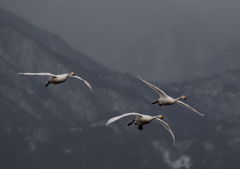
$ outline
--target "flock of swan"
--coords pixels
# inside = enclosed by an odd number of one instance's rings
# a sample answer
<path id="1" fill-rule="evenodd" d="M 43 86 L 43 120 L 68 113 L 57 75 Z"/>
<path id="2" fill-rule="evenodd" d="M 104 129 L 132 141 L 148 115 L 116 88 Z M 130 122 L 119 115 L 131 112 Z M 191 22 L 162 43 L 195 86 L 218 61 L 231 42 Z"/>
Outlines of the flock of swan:
<path id="1" fill-rule="evenodd" d="M 169 131 L 173 138 L 173 145 L 175 145 L 175 138 L 173 133 L 171 129 L 167 123 L 162 120 L 163 116 L 162 115 L 154 116 L 145 115 L 133 112 L 129 113 L 123 114 L 122 115 L 114 117 L 108 120 L 106 124 L 107 125 L 120 119 L 124 117 L 132 115 L 136 116 L 136 118 L 131 122 L 127 125 L 129 126 L 133 124 L 138 125 L 138 130 L 143 130 L 143 125 L 147 124 L 153 121 L 153 120 L 158 122 L 160 123 Z M 154 104 L 158 103 L 160 106 L 169 105 L 176 103 L 185 107 L 197 113 L 202 116 L 204 115 L 200 113 L 187 104 L 179 100 L 183 99 L 186 100 L 186 96 L 182 96 L 178 98 L 175 99 L 171 97 L 166 94 L 161 90 L 155 86 L 141 78 L 142 77 L 138 76 L 139 79 L 150 87 L 158 93 L 160 97 L 159 99 L 154 101 L 152 104 Z M 32 75 L 49 76 L 49 78 L 48 83 L 44 86 L 46 87 L 50 84 L 57 84 L 65 82 L 69 77 L 73 77 L 82 80 L 87 86 L 91 91 L 93 91 L 91 85 L 85 80 L 78 76 L 76 76 L 74 72 L 67 74 L 53 75 L 55 74 L 47 73 L 18 73 L 18 75 Z"/>

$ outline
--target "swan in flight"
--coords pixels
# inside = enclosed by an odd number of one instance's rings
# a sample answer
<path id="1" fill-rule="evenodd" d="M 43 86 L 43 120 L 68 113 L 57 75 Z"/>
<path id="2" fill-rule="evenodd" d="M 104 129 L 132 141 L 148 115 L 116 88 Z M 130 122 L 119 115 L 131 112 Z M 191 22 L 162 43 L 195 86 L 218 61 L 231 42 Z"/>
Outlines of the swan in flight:
<path id="1" fill-rule="evenodd" d="M 145 83 L 154 90 L 160 95 L 160 97 L 157 101 L 156 99 L 152 104 L 158 103 L 161 106 L 167 105 L 171 105 L 175 103 L 176 103 L 189 109 L 197 113 L 202 116 L 204 116 L 204 114 L 202 114 L 197 111 L 190 106 L 185 103 L 179 100 L 183 99 L 186 100 L 186 96 L 184 96 L 184 95 L 180 97 L 175 99 L 171 97 L 166 94 L 161 90 L 155 86 L 144 80 L 139 76 L 138 77 L 139 79 Z"/>
<path id="2" fill-rule="evenodd" d="M 132 125 L 134 123 L 135 125 L 139 125 L 138 128 L 139 130 L 143 130 L 143 125 L 150 123 L 153 119 L 154 120 L 162 124 L 171 134 L 173 138 L 173 146 L 175 143 L 175 138 L 173 133 L 168 124 L 162 120 L 160 120 L 164 118 L 163 117 L 162 115 L 156 116 L 142 115 L 142 114 L 131 112 L 133 113 L 128 113 L 118 116 L 112 118 L 108 120 L 109 121 L 105 124 L 107 125 L 126 116 L 133 115 L 135 115 L 137 118 L 133 120 L 133 121 L 128 124 L 128 126 Z"/>
<path id="3" fill-rule="evenodd" d="M 72 77 L 82 80 L 88 87 L 92 92 L 92 88 L 90 84 L 85 80 L 78 76 L 76 76 L 74 72 L 70 72 L 72 73 L 67 74 L 53 75 L 55 74 L 47 73 L 18 73 L 18 75 L 37 75 L 48 76 L 50 77 L 47 84 L 44 86 L 46 87 L 50 84 L 57 84 L 62 83 L 66 81 L 68 77 Z"/>

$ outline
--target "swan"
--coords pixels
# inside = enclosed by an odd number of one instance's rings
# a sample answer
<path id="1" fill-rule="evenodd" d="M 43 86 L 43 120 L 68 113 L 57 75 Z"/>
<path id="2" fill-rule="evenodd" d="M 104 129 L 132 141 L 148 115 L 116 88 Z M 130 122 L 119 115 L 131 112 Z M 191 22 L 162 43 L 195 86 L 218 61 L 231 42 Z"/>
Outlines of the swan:
<path id="1" fill-rule="evenodd" d="M 118 116 L 114 117 L 108 120 L 109 121 L 105 124 L 107 125 L 126 116 L 133 115 L 135 115 L 137 118 L 133 120 L 133 121 L 128 124 L 128 126 L 132 125 L 134 123 L 135 125 L 139 125 L 138 128 L 139 130 L 143 130 L 143 125 L 150 123 L 153 119 L 154 120 L 162 124 L 171 134 L 173 138 L 173 146 L 175 143 L 175 138 L 173 133 L 168 124 L 162 120 L 160 120 L 164 118 L 163 117 L 162 115 L 154 116 L 145 115 L 137 113 L 131 112 L 132 113 L 128 113 Z"/>
<path id="2" fill-rule="evenodd" d="M 159 99 L 154 101 L 152 104 L 158 103 L 161 106 L 167 105 L 171 105 L 175 103 L 176 103 L 189 109 L 197 113 L 202 116 L 204 116 L 204 114 L 202 114 L 197 111 L 190 106 L 185 103 L 179 100 L 183 99 L 186 100 L 186 96 L 184 96 L 184 95 L 180 97 L 175 99 L 169 96 L 161 90 L 155 86 L 144 80 L 139 76 L 138 77 L 139 79 L 145 83 L 154 90 L 160 95 L 160 98 Z"/>
<path id="3" fill-rule="evenodd" d="M 53 75 L 55 74 L 47 73 L 18 73 L 18 75 L 39 75 L 48 76 L 50 77 L 47 84 L 44 86 L 46 87 L 50 84 L 57 84 L 62 83 L 66 81 L 68 77 L 72 77 L 82 80 L 88 87 L 92 92 L 92 88 L 90 84 L 85 80 L 78 76 L 76 76 L 74 72 L 70 72 L 72 73 L 67 74 Z"/>

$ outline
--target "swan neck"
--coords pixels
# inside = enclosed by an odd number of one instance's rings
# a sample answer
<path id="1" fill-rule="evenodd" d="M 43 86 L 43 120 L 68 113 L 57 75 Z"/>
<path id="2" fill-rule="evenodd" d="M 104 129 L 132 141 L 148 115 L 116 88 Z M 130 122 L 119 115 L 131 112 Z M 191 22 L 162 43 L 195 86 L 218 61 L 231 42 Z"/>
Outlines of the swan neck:
<path id="1" fill-rule="evenodd" d="M 175 100 L 177 101 L 182 99 L 182 97 L 181 97 L 180 97 Z"/>
<path id="2" fill-rule="evenodd" d="M 159 116 L 154 116 L 153 115 L 152 120 L 157 118 L 160 119 Z"/>

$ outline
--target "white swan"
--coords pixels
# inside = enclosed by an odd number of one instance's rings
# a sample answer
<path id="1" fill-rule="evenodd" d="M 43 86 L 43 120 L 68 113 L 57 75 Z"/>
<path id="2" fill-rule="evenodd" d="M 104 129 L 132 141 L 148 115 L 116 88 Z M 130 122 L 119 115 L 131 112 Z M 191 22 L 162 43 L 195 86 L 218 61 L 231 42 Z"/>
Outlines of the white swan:
<path id="1" fill-rule="evenodd" d="M 155 86 L 144 80 L 139 76 L 138 77 L 139 79 L 145 83 L 154 90 L 160 95 L 160 98 L 159 99 L 154 101 L 152 104 L 158 103 L 161 106 L 167 105 L 171 105 L 175 103 L 176 103 L 185 107 L 197 113 L 202 116 L 204 116 L 204 114 L 202 114 L 197 111 L 188 105 L 180 101 L 180 99 L 182 99 L 186 100 L 186 96 L 184 96 L 184 95 L 178 98 L 174 99 L 166 94 L 161 90 Z"/>
<path id="2" fill-rule="evenodd" d="M 77 75 L 76 77 L 74 72 L 70 72 L 72 73 L 67 74 L 53 75 L 55 74 L 47 73 L 18 73 L 18 75 L 39 75 L 48 76 L 50 77 L 48 83 L 44 86 L 46 87 L 50 84 L 57 84 L 62 83 L 66 81 L 68 77 L 74 77 L 83 81 L 88 87 L 92 92 L 92 88 L 90 84 L 85 80 L 78 76 Z"/>
<path id="3" fill-rule="evenodd" d="M 142 124 L 143 125 L 150 123 L 153 119 L 154 120 L 162 124 L 171 134 L 173 138 L 173 146 L 175 143 L 175 138 L 173 133 L 168 124 L 162 120 L 160 120 L 164 118 L 163 117 L 162 115 L 156 116 L 142 115 L 142 114 L 131 112 L 133 113 L 128 113 L 118 116 L 112 118 L 108 120 L 109 121 L 105 124 L 107 125 L 117 120 L 118 120 L 123 117 L 131 115 L 135 115 L 137 118 L 133 120 L 133 121 L 128 124 L 128 126 L 134 123 L 135 125 L 139 125 L 138 129 L 141 130 L 143 130 Z"/>

